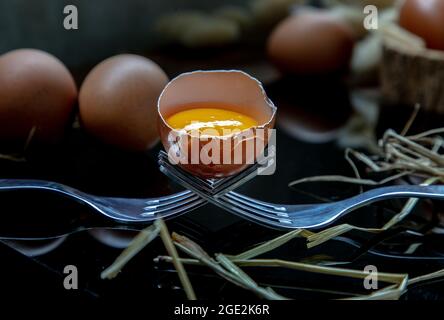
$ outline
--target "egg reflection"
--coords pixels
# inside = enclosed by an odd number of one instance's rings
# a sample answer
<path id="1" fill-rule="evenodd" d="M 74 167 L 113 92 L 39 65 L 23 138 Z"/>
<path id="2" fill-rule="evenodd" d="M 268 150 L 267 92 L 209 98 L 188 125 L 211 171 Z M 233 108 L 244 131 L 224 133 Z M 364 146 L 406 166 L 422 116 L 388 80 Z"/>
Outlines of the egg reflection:
<path id="1" fill-rule="evenodd" d="M 349 95 L 348 89 L 342 80 L 333 75 L 329 76 L 287 76 L 283 78 L 269 87 L 270 93 L 276 98 L 280 108 L 279 116 L 277 118 L 277 124 L 281 130 L 294 139 L 310 143 L 326 143 L 336 139 L 353 114 L 353 110 Z M 299 94 L 294 94 L 294 88 L 297 88 Z"/>
<path id="2" fill-rule="evenodd" d="M 56 239 L 46 240 L 3 240 L 2 242 L 26 256 L 31 257 L 35 257 L 42 256 L 51 252 L 58 248 L 62 243 L 66 240 L 67 236 L 64 236 Z"/>
<path id="3" fill-rule="evenodd" d="M 94 229 L 87 231 L 94 239 L 108 247 L 119 249 L 123 249 L 128 247 L 131 242 L 138 233 L 138 231 L 126 230 L 101 229 L 100 229 Z"/>

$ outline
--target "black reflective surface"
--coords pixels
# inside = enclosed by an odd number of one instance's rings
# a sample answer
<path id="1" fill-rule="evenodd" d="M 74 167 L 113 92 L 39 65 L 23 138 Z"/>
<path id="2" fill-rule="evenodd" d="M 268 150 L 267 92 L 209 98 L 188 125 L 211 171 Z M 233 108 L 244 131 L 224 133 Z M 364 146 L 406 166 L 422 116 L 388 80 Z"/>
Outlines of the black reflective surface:
<path id="1" fill-rule="evenodd" d="M 56 227 L 65 226 L 68 231 L 71 224 L 87 217 L 93 224 L 84 227 L 101 226 L 109 229 L 83 230 L 58 239 L 39 241 L 5 241 L 0 245 L 1 275 L 10 287 L 28 292 L 31 288 L 40 294 L 73 296 L 88 299 L 130 298 L 142 296 L 176 300 L 185 298 L 177 276 L 169 264 L 152 262 L 154 258 L 166 252 L 158 239 L 132 260 L 115 280 L 100 280 L 100 272 L 110 265 L 137 231 L 115 230 L 119 226 L 97 216 L 87 208 L 74 202 L 50 194 L 30 192 L 0 193 L 2 220 L 0 233 L 12 228 L 43 235 Z M 67 143 L 57 148 L 30 150 L 28 163 L 0 162 L 0 178 L 30 178 L 54 180 L 91 193 L 113 196 L 146 197 L 165 195 L 179 189 L 157 170 L 156 155 L 160 147 L 145 154 L 128 154 L 106 147 L 86 136 L 79 129 L 68 133 Z M 344 267 L 363 269 L 367 265 L 371 264 L 386 272 L 408 273 L 412 276 L 428 273 L 444 267 L 443 235 L 417 236 L 401 229 L 396 232 L 384 234 L 378 238 L 359 232 L 352 232 L 308 251 L 304 240 L 296 239 L 263 257 L 302 261 L 321 259 L 349 262 Z M 281 129 L 278 122 L 277 170 L 274 175 L 257 177 L 239 189 L 243 193 L 267 201 L 293 203 L 310 203 L 341 198 L 352 195 L 359 191 L 356 186 L 332 183 L 300 185 L 296 190 L 288 187 L 290 181 L 307 176 L 327 174 L 352 174 L 340 148 L 333 142 L 313 144 L 294 139 Z M 261 227 L 242 220 L 211 205 L 207 205 L 187 215 L 168 222 L 169 230 L 185 235 L 200 244 L 210 253 L 240 253 L 256 244 L 276 237 L 279 232 Z M 308 82 L 291 79 L 269 85 L 267 91 L 286 116 L 293 112 L 305 115 L 326 130 L 342 125 L 350 114 L 348 91 L 339 83 L 323 80 Z M 290 271 L 289 270 L 265 269 L 246 269 L 250 275 L 262 285 L 271 285 L 281 294 L 297 299 L 338 298 L 364 292 L 362 281 Z M 198 297 L 203 299 L 222 300 L 237 298 L 254 299 L 254 295 L 230 284 L 201 267 L 187 267 Z M 403 205 L 402 201 L 392 201 L 361 209 L 338 222 L 346 222 L 365 227 L 380 227 Z M 424 232 L 436 225 L 437 206 L 424 202 L 415 213 L 404 225 L 408 228 Z M 444 299 L 443 282 L 436 282 L 410 289 L 403 299 Z M 75 265 L 79 272 L 79 291 L 69 292 L 63 288 L 64 269 L 65 265 Z M 400 128 L 409 112 L 400 113 L 389 110 L 382 113 L 380 132 L 386 127 Z M 414 257 L 403 254 L 411 243 L 422 243 Z M 418 127 L 432 125 L 432 119 L 427 116 L 419 116 Z M 292 92 L 291 85 L 303 86 L 297 99 Z"/>

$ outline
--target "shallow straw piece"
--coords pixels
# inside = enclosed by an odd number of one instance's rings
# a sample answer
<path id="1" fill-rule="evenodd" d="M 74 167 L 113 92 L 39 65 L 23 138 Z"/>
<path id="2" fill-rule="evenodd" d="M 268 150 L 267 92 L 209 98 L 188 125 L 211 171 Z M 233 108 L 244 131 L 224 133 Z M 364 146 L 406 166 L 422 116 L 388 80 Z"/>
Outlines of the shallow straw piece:
<path id="1" fill-rule="evenodd" d="M 317 233 L 314 233 L 307 238 L 308 241 L 307 246 L 308 248 L 312 248 L 328 241 L 336 237 L 346 233 L 352 230 L 356 230 L 371 233 L 379 233 L 385 231 L 389 229 L 401 221 L 412 212 L 412 211 L 420 200 L 416 198 L 410 198 L 406 203 L 401 211 L 390 219 L 382 228 L 364 228 L 358 227 L 353 225 L 345 224 L 340 225 L 329 228 Z M 421 185 L 429 185 L 435 183 L 439 178 L 430 178 Z"/>
<path id="2" fill-rule="evenodd" d="M 322 274 L 360 279 L 365 279 L 369 274 L 363 271 L 357 270 L 319 266 L 296 262 L 274 259 L 254 259 L 250 260 L 231 260 L 232 263 L 239 267 L 270 267 L 283 268 L 305 272 Z M 372 293 L 373 294 L 348 298 L 351 299 L 369 300 L 377 298 L 382 299 L 397 299 L 405 292 L 406 282 L 409 276 L 405 274 L 400 274 L 384 273 L 378 272 L 378 281 L 394 284 L 393 285 Z M 203 263 L 197 259 L 180 259 L 184 264 L 197 265 L 206 265 Z M 171 257 L 163 256 L 158 258 L 159 261 L 172 262 Z"/>
<path id="3" fill-rule="evenodd" d="M 403 135 L 398 134 L 392 129 L 387 130 L 378 144 L 380 149 L 375 156 L 375 160 L 368 156 L 355 150 L 347 149 L 345 152 L 345 158 L 350 164 L 355 174 L 355 177 L 338 176 L 337 175 L 317 176 L 300 179 L 289 183 L 290 187 L 303 183 L 314 182 L 339 182 L 373 186 L 384 184 L 409 175 L 432 177 L 437 177 L 444 183 L 444 154 L 439 153 L 443 145 L 444 139 L 438 135 L 444 133 L 444 128 L 433 129 L 416 135 L 409 136 L 405 136 L 410 128 L 418 112 L 419 106 L 417 106 L 410 119 L 402 131 Z M 371 179 L 362 179 L 358 170 L 351 158 L 351 155 L 364 164 L 373 172 L 399 171 L 398 173 L 380 181 L 376 181 Z"/>
<path id="4" fill-rule="evenodd" d="M 23 163 L 21 162 L 26 162 L 26 158 L 22 156 L 14 155 L 0 154 L 0 158 L 1 160 L 5 160 L 14 162 L 18 162 Z"/>
<path id="5" fill-rule="evenodd" d="M 408 200 L 404 208 L 380 229 L 370 229 L 349 225 L 341 225 L 316 233 L 304 230 L 296 230 L 273 239 L 235 256 L 216 255 L 216 260 L 209 256 L 204 249 L 186 237 L 173 233 L 173 242 L 168 242 L 169 234 L 163 223 L 159 222 L 141 232 L 110 268 L 104 271 L 102 275 L 115 275 L 130 259 L 163 230 L 163 234 L 170 256 L 157 257 L 156 261 L 164 261 L 180 265 L 184 264 L 191 265 L 207 266 L 223 278 L 266 299 L 288 299 L 267 288 L 261 287 L 243 271 L 240 267 L 271 267 L 284 268 L 307 272 L 362 279 L 368 276 L 367 272 L 349 269 L 324 266 L 274 259 L 251 259 L 260 255 L 278 248 L 296 237 L 304 237 L 308 239 L 308 246 L 313 247 L 351 230 L 358 230 L 376 233 L 386 230 L 403 220 L 417 204 L 418 200 L 413 198 Z M 444 173 L 444 169 L 441 165 L 444 156 L 438 153 L 442 146 L 442 139 L 432 136 L 444 132 L 444 127 L 413 136 L 405 137 L 389 130 L 380 143 L 381 149 L 385 154 L 377 160 L 353 150 L 348 150 L 347 154 L 352 155 L 377 173 L 392 170 L 399 170 L 397 174 L 380 181 L 366 180 L 368 185 L 377 185 L 389 182 L 407 175 L 424 176 L 427 180 L 422 184 L 432 184 L 443 180 L 444 176 L 435 176 L 434 173 Z M 361 300 L 390 299 L 398 299 L 407 291 L 409 286 L 422 282 L 444 277 L 444 269 L 409 280 L 407 274 L 378 273 L 378 280 L 384 282 L 393 284 L 382 289 L 375 291 L 368 295 L 354 296 L 346 299 Z M 172 243 L 192 258 L 179 258 L 177 254 L 170 254 Z M 343 177 L 343 181 L 362 182 L 366 179 Z M 314 181 L 323 177 L 315 177 L 305 179 Z M 178 272 L 185 272 L 179 266 Z M 328 181 L 335 181 L 330 177 Z M 402 132 L 407 133 L 408 129 Z"/>
<path id="6" fill-rule="evenodd" d="M 111 279 L 117 276 L 117 275 L 129 261 L 158 236 L 160 235 L 163 242 L 168 253 L 172 258 L 172 261 L 178 273 L 179 278 L 183 286 L 188 299 L 192 300 L 196 300 L 196 296 L 183 266 L 176 251 L 165 224 L 162 219 L 159 219 L 151 226 L 141 231 L 132 241 L 129 245 L 117 258 L 111 266 L 110 266 L 101 273 L 101 279 Z"/>
<path id="7" fill-rule="evenodd" d="M 437 271 L 432 273 L 416 277 L 417 278 L 413 278 L 409 281 L 409 285 L 413 285 L 423 282 L 435 279 L 444 277 L 444 269 Z"/>
<path id="8" fill-rule="evenodd" d="M 208 259 L 208 255 L 204 253 L 203 258 L 199 259 L 180 258 L 181 262 L 188 265 L 201 266 L 208 266 L 214 270 L 223 277 L 227 279 L 227 272 L 238 277 L 238 283 L 232 281 L 240 286 L 253 291 L 261 295 L 267 290 L 264 297 L 269 298 L 268 293 L 277 294 L 269 288 L 264 289 L 260 287 L 243 271 L 237 267 L 271 267 L 284 268 L 306 272 L 362 279 L 368 278 L 368 273 L 364 271 L 341 268 L 313 265 L 304 263 L 273 259 L 229 259 L 224 255 L 217 255 L 219 262 L 225 267 L 225 271 L 220 272 L 215 270 L 221 268 L 220 264 L 214 265 L 216 262 L 210 258 L 213 262 L 203 261 Z M 393 284 L 379 290 L 375 291 L 368 295 L 361 295 L 344 298 L 347 300 L 393 300 L 398 299 L 407 291 L 408 287 L 423 282 L 444 277 L 444 269 L 435 272 L 417 277 L 410 280 L 407 274 L 402 274 L 378 272 L 378 281 Z M 191 241 L 187 244 L 194 248 L 199 248 L 197 257 L 205 251 L 200 247 Z M 172 258 L 168 256 L 162 256 L 157 258 L 158 261 L 173 262 Z M 193 250 L 188 251 L 187 247 L 182 248 L 192 256 L 196 256 Z"/>
<path id="9" fill-rule="evenodd" d="M 273 250 L 283 245 L 293 239 L 297 237 L 307 237 L 313 234 L 311 231 L 300 229 L 294 230 L 283 235 L 266 242 L 258 245 L 253 248 L 242 253 L 234 256 L 227 256 L 232 260 L 243 260 L 250 259 L 256 257 Z"/>
<path id="10" fill-rule="evenodd" d="M 288 299 L 280 295 L 279 295 L 269 288 L 263 288 L 259 286 L 244 272 L 235 266 L 224 256 L 219 256 L 219 263 L 212 258 L 198 245 L 189 239 L 183 236 L 177 234 L 173 234 L 173 238 L 175 239 L 175 243 L 178 248 L 185 253 L 194 258 L 194 264 L 204 265 L 208 267 L 225 279 L 243 288 L 251 291 L 260 297 L 271 300 L 285 300 Z M 171 262 L 171 259 L 167 258 L 159 257 L 158 260 L 163 260 Z M 191 260 L 180 260 L 185 264 Z"/>
<path id="11" fill-rule="evenodd" d="M 379 142 L 381 150 L 381 155 L 378 155 L 379 160 L 373 160 L 368 156 L 353 150 L 346 150 L 345 155 L 347 160 L 351 165 L 357 177 L 332 176 L 318 176 L 305 178 L 294 181 L 289 184 L 290 187 L 300 183 L 313 182 L 340 182 L 373 186 L 382 185 L 406 176 L 424 176 L 426 179 L 422 185 L 428 185 L 440 182 L 444 182 L 444 155 L 438 152 L 444 143 L 442 137 L 436 135 L 444 133 L 444 128 L 439 128 L 427 131 L 416 135 L 406 136 L 419 110 L 418 105 L 403 130 L 403 135 L 398 134 L 394 131 L 390 129 L 386 131 L 383 137 Z M 382 232 L 392 227 L 401 221 L 412 212 L 419 200 L 411 197 L 407 202 L 401 211 L 391 219 L 381 228 L 361 228 L 356 226 L 345 224 L 336 226 L 308 236 L 307 248 L 312 248 L 329 240 L 352 230 L 356 230 L 374 233 Z M 380 181 L 368 179 L 362 179 L 349 155 L 352 155 L 366 165 L 372 172 L 381 172 L 395 170 L 399 171 L 398 173 Z M 421 139 L 433 137 L 426 144 Z"/>
<path id="12" fill-rule="evenodd" d="M 155 224 L 139 232 L 137 236 L 133 239 L 129 245 L 116 259 L 113 264 L 104 270 L 101 274 L 101 279 L 111 279 L 117 276 L 117 275 L 130 260 L 136 255 L 146 246 L 159 235 L 160 230 L 159 226 Z"/>
<path id="13" fill-rule="evenodd" d="M 160 231 L 160 235 L 166 249 L 169 254 L 173 259 L 173 263 L 183 287 L 187 297 L 190 300 L 196 300 L 196 296 L 193 288 L 183 265 L 180 259 L 172 240 L 170 236 L 167 228 L 163 220 L 159 219 L 160 220 L 156 220 L 154 224 L 158 227 Z"/>
<path id="14" fill-rule="evenodd" d="M 30 131 L 24 145 L 23 152 L 23 154 L 0 154 L 0 159 L 9 161 L 22 163 L 27 161 L 26 156 L 25 158 L 24 154 L 30 145 L 35 135 L 37 127 L 33 126 Z"/>
<path id="15" fill-rule="evenodd" d="M 288 299 L 273 291 L 271 288 L 262 288 L 242 270 L 238 267 L 273 267 L 286 268 L 301 271 L 363 279 L 369 275 L 364 271 L 313 265 L 276 259 L 269 260 L 265 259 L 245 260 L 240 259 L 232 260 L 221 254 L 217 255 L 217 262 L 210 257 L 200 246 L 187 238 L 173 233 L 175 240 L 179 239 L 183 244 L 174 242 L 180 249 L 190 255 L 194 259 L 180 258 L 175 253 L 175 257 L 169 256 L 158 257 L 156 260 L 169 262 L 174 264 L 201 265 L 208 266 L 221 276 L 229 281 L 254 292 L 259 296 L 268 299 Z M 432 273 L 417 277 L 409 281 L 407 274 L 378 273 L 378 281 L 394 284 L 365 296 L 354 296 L 346 299 L 359 300 L 398 299 L 406 291 L 408 286 L 417 284 L 421 282 L 444 277 L 444 269 Z M 140 232 L 129 246 L 116 261 L 127 261 L 143 248 L 163 230 L 171 241 L 168 231 L 161 220 L 154 225 Z M 110 273 L 117 272 L 123 267 L 122 262 L 114 263 L 115 269 L 108 268 Z M 279 243 L 284 244 L 281 235 L 280 240 L 269 241 L 272 243 Z M 192 294 L 188 293 L 188 298 L 193 298 Z M 166 245 L 167 249 L 172 243 Z M 181 272 L 185 272 L 184 267 Z M 304 233 L 298 233 L 294 236 Z M 175 269 L 180 270 L 180 267 Z"/>
<path id="16" fill-rule="evenodd" d="M 362 185 L 375 186 L 383 185 L 403 177 L 412 173 L 410 172 L 402 172 L 384 179 L 380 181 L 376 181 L 371 179 L 366 179 L 349 177 L 337 175 L 331 175 L 312 177 L 304 178 L 291 182 L 288 186 L 292 187 L 298 184 L 306 183 L 311 182 L 341 182 L 345 183 Z"/>
<path id="17" fill-rule="evenodd" d="M 287 299 L 278 294 L 271 288 L 270 287 L 266 288 L 262 288 L 258 286 L 256 282 L 252 279 L 241 269 L 229 259 L 225 256 L 222 254 L 217 254 L 216 257 L 217 261 L 229 271 L 237 276 L 241 279 L 248 282 L 249 286 L 254 287 L 256 287 L 256 290 L 260 291 L 264 290 L 268 293 L 263 295 L 268 296 L 275 300 L 283 300 Z"/>
<path id="18" fill-rule="evenodd" d="M 259 287 L 240 267 L 275 267 L 291 269 L 300 271 L 362 279 L 367 277 L 368 273 L 364 271 L 341 268 L 314 265 L 275 259 L 230 259 L 226 256 L 221 254 L 216 255 L 217 262 L 210 257 L 201 247 L 189 239 L 180 235 L 174 234 L 174 238 L 182 242 L 175 245 L 195 259 L 181 259 L 181 262 L 185 264 L 207 266 L 226 279 L 267 299 L 285 299 L 273 291 L 272 289 Z M 383 273 L 378 272 L 378 281 L 392 283 L 393 285 L 367 295 L 349 298 L 352 299 L 368 300 L 377 299 L 398 299 L 406 290 L 408 275 L 402 274 Z M 285 238 L 281 236 L 268 242 L 277 248 L 276 244 L 279 243 L 282 245 L 303 232 L 293 232 Z M 167 256 L 157 257 L 158 261 L 173 262 L 172 258 Z M 260 245 L 255 248 L 262 247 Z"/>

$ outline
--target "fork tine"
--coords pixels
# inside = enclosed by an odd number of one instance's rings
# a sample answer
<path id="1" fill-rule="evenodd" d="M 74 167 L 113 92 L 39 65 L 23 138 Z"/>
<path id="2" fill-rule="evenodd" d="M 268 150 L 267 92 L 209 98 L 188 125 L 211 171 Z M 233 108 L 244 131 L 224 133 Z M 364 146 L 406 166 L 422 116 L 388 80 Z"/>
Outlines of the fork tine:
<path id="1" fill-rule="evenodd" d="M 192 190 L 204 199 L 235 214 L 260 224 L 279 229 L 292 229 L 292 222 L 289 218 L 283 207 L 279 206 L 275 208 L 270 204 L 262 202 L 255 202 L 255 200 L 230 191 L 241 184 L 257 175 L 257 163 L 235 176 L 223 179 L 218 179 L 217 187 L 212 189 L 208 187 L 208 183 L 202 183 L 203 179 L 190 175 L 179 167 L 171 164 L 164 154 L 161 154 L 158 161 L 160 166 L 160 170 L 169 177 L 178 182 L 187 188 Z M 217 185 L 213 181 L 212 185 Z"/>
<path id="2" fill-rule="evenodd" d="M 144 207 L 144 212 L 140 215 L 143 216 L 150 216 L 159 214 L 170 210 L 179 207 L 187 205 L 187 204 L 200 199 L 199 195 L 193 194 L 191 195 L 193 196 L 170 203 L 168 205 L 156 206 Z"/>
<path id="3" fill-rule="evenodd" d="M 286 207 L 281 206 L 268 203 L 255 199 L 246 196 L 235 192 L 231 192 L 226 194 L 226 197 L 229 198 L 234 201 L 237 201 L 246 205 L 249 206 L 263 210 L 267 212 L 274 213 L 278 215 L 280 215 L 284 217 L 288 217 L 288 215 Z"/>
<path id="4" fill-rule="evenodd" d="M 200 185 L 193 181 L 193 177 L 183 172 L 177 172 L 175 166 L 173 167 L 170 163 L 166 163 L 160 160 L 161 165 L 162 165 L 173 174 L 181 174 L 179 175 L 185 179 L 196 188 Z M 287 217 L 285 212 L 285 208 L 279 207 L 275 211 L 271 210 L 274 206 L 268 205 L 268 207 L 259 207 L 263 210 L 273 214 L 276 214 L 281 217 Z M 251 176 L 255 176 L 257 171 L 256 168 L 251 168 L 253 169 L 243 171 L 246 173 L 237 179 L 233 180 L 236 186 L 239 182 L 243 183 L 244 178 L 250 178 Z M 234 199 L 236 200 L 250 206 L 256 207 L 253 199 L 243 196 L 237 194 L 233 192 L 233 197 L 238 197 L 242 199 Z M 224 189 L 224 194 L 229 190 Z M 229 188 L 233 187 L 233 185 L 227 187 Z"/>
<path id="5" fill-rule="evenodd" d="M 161 197 L 157 198 L 149 199 L 146 200 L 146 204 L 149 205 L 155 205 L 159 204 L 168 203 L 172 201 L 174 201 L 178 199 L 183 198 L 192 194 L 192 192 L 188 190 L 184 190 L 186 191 L 179 192 L 175 194 Z"/>
<path id="6" fill-rule="evenodd" d="M 197 188 L 203 192 L 207 193 L 211 193 L 212 191 L 212 189 L 208 187 L 205 183 L 201 183 L 200 181 L 192 180 L 194 181 L 193 183 L 196 187 Z M 166 167 L 166 166 L 170 167 L 172 166 L 168 162 L 161 159 L 160 158 L 158 162 L 160 167 Z M 174 168 L 174 170 L 172 170 L 172 168 L 168 170 L 176 172 L 176 174 L 180 174 L 184 175 L 187 173 L 180 168 Z"/>
<path id="7" fill-rule="evenodd" d="M 224 179 L 203 179 L 199 177 L 195 176 L 193 176 L 194 179 L 199 186 L 203 187 L 209 192 L 211 192 L 218 185 L 223 182 Z M 160 151 L 159 153 L 158 160 L 160 165 L 160 162 L 166 163 L 170 163 L 168 155 L 165 151 Z M 182 171 L 184 170 L 176 166 L 176 170 L 178 170 Z"/>
<path id="8" fill-rule="evenodd" d="M 210 180 L 206 180 L 199 177 L 194 177 L 194 178 L 200 186 L 206 189 L 210 192 L 212 189 L 213 191 L 213 182 Z M 158 161 L 160 165 L 160 162 L 166 163 L 170 163 L 168 155 L 165 151 L 161 151 L 159 152 Z M 182 169 L 177 166 L 176 165 L 178 171 L 179 170 L 183 171 L 183 169 Z"/>
<path id="9" fill-rule="evenodd" d="M 206 204 L 206 201 L 202 199 L 196 199 L 198 200 L 189 201 L 182 204 L 173 208 L 166 210 L 159 211 L 149 215 L 143 216 L 143 212 L 138 218 L 132 217 L 125 222 L 132 223 L 147 223 L 152 222 L 159 219 L 168 219 L 175 218 L 187 213 L 200 207 Z M 129 217 L 131 216 L 126 216 Z"/>
<path id="10" fill-rule="evenodd" d="M 156 214 L 155 219 L 160 219 L 160 218 L 164 219 L 175 218 L 198 208 L 206 204 L 208 202 L 203 199 L 199 198 L 200 199 L 195 200 L 184 205 L 178 207 L 172 210 L 161 213 Z"/>
<path id="11" fill-rule="evenodd" d="M 233 190 L 257 176 L 258 168 L 259 165 L 257 163 L 238 174 L 234 176 L 223 179 L 219 185 L 214 188 L 213 194 L 216 195 L 225 194 Z"/>
<path id="12" fill-rule="evenodd" d="M 155 210 L 164 207 L 192 198 L 196 196 L 193 192 L 187 190 L 186 192 L 181 192 L 181 195 L 175 194 L 168 196 L 162 197 L 162 200 L 158 199 L 161 201 L 156 202 L 156 199 L 150 200 L 146 201 L 148 202 L 145 202 L 151 204 L 143 208 L 149 210 Z"/>
<path id="13" fill-rule="evenodd" d="M 146 206 L 147 199 L 116 198 L 112 197 L 111 198 L 103 197 L 95 197 L 95 202 L 100 204 L 104 207 L 109 209 L 124 204 L 128 207 L 121 209 L 116 209 L 111 212 L 107 211 L 109 216 L 117 220 L 122 220 L 130 222 L 148 222 L 156 219 L 159 214 L 167 214 L 177 212 L 177 208 L 184 207 L 193 209 L 189 204 L 200 200 L 200 197 L 193 192 L 187 191 L 186 193 L 181 192 L 179 197 L 177 193 L 170 196 L 162 197 L 162 202 L 158 205 Z M 205 200 L 200 202 L 205 203 Z M 132 209 L 128 210 L 129 206 Z"/>
<path id="14" fill-rule="evenodd" d="M 283 215 L 280 215 L 275 212 L 271 212 L 262 210 L 263 209 L 253 207 L 248 205 L 244 205 L 243 203 L 236 201 L 234 201 L 225 196 L 221 196 L 218 200 L 225 204 L 229 203 L 230 204 L 236 208 L 239 208 L 243 210 L 241 211 L 247 211 L 258 216 L 269 219 L 274 221 L 278 221 L 287 224 L 291 223 L 291 220 L 289 218 L 288 214 L 284 213 Z"/>
<path id="15" fill-rule="evenodd" d="M 240 217 L 262 225 L 268 227 L 280 230 L 286 230 L 293 229 L 292 225 L 292 221 L 289 219 L 279 218 L 275 216 L 271 217 L 261 211 L 257 211 L 255 212 L 248 208 L 245 210 L 237 204 L 231 204 L 229 199 L 228 200 L 223 197 L 217 200 L 221 206 L 226 210 Z"/>
<path id="16" fill-rule="evenodd" d="M 236 188 L 240 185 L 254 178 L 257 174 L 257 169 L 259 165 L 257 163 L 248 168 L 240 173 L 236 175 L 224 178 L 212 180 L 205 180 L 199 177 L 188 175 L 184 170 L 177 166 L 173 166 L 169 161 L 167 154 L 163 151 L 160 151 L 158 161 L 160 166 L 167 165 L 170 171 L 174 172 L 178 172 L 189 177 L 189 182 L 193 184 L 197 188 L 209 194 L 215 195 L 224 194 Z"/>
<path id="17" fill-rule="evenodd" d="M 168 172 L 174 172 L 173 179 L 174 180 L 174 175 L 188 176 L 188 174 L 180 168 L 176 166 L 174 166 L 167 161 L 162 160 L 164 159 L 159 159 L 158 163 L 159 163 L 160 167 L 168 168 Z M 196 183 L 196 179 L 199 179 L 199 178 L 194 177 L 192 181 L 192 185 L 197 189 L 202 192 L 206 194 L 211 194 L 212 190 L 208 188 L 205 184 L 201 184 L 198 180 Z"/>
<path id="18" fill-rule="evenodd" d="M 185 186 L 191 189 L 210 202 L 244 218 L 248 219 L 260 224 L 270 226 L 281 229 L 286 229 L 291 228 L 291 220 L 279 217 L 274 213 L 272 214 L 259 210 L 251 208 L 225 198 L 222 196 L 216 200 L 212 198 L 213 197 L 200 190 L 194 185 L 193 181 L 189 176 L 177 171 L 172 172 L 172 166 L 168 163 L 163 163 L 160 168 L 162 172 L 173 179 L 178 180 Z"/>
<path id="19" fill-rule="evenodd" d="M 189 199 L 181 200 L 167 207 L 162 208 L 157 210 L 153 209 L 146 211 L 142 211 L 137 214 L 132 214 L 121 212 L 119 213 L 119 217 L 113 217 L 118 220 L 123 221 L 123 220 L 129 223 L 146 222 L 151 222 L 158 219 L 163 218 L 172 218 L 181 215 L 198 208 L 206 203 L 206 201 L 195 194 L 194 197 Z"/>
<path id="20" fill-rule="evenodd" d="M 291 217 L 295 215 L 295 212 L 288 212 L 288 209 L 284 206 L 277 204 L 264 202 L 235 192 L 230 192 L 225 195 L 233 201 L 237 201 L 246 205 L 254 208 L 263 210 L 266 212 L 274 213 L 283 217 Z M 293 205 L 293 211 L 296 209 L 305 210 L 313 208 L 318 208 L 324 204 L 301 204 L 297 205 Z"/>

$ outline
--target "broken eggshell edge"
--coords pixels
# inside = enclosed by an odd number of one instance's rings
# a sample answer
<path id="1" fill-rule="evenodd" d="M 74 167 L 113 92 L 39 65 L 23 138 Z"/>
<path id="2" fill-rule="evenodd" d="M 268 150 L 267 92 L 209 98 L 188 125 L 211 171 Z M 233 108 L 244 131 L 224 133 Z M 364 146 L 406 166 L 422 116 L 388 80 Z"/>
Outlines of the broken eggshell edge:
<path id="1" fill-rule="evenodd" d="M 182 130 L 174 129 L 167 123 L 166 119 L 177 112 L 182 111 L 181 106 L 197 103 L 223 103 L 229 106 L 236 106 L 232 110 L 252 117 L 258 121 L 259 125 L 231 135 L 211 137 L 207 140 L 199 140 L 199 151 L 210 141 L 218 140 L 221 145 L 221 159 L 226 152 L 234 153 L 235 140 L 243 135 L 247 135 L 247 131 L 252 130 L 256 140 L 256 129 L 265 129 L 267 133 L 269 129 L 273 129 L 275 121 L 277 108 L 267 96 L 261 82 L 244 72 L 237 70 L 216 70 L 204 71 L 200 70 L 182 74 L 171 80 L 162 91 L 158 101 L 158 122 L 161 141 L 166 151 L 173 147 L 177 150 L 189 149 L 189 144 L 179 146 L 169 138 L 171 133 L 179 137 L 186 135 L 189 141 L 196 138 Z M 241 141 L 244 152 L 242 163 L 220 164 L 205 164 L 201 163 L 195 164 L 178 164 L 184 169 L 194 175 L 204 178 L 222 178 L 239 173 L 251 164 L 245 160 L 249 157 L 245 154 L 246 146 L 246 139 Z M 231 148 L 226 150 L 223 140 L 231 139 Z M 268 142 L 269 136 L 265 135 L 264 147 Z M 254 158 L 264 150 L 256 150 Z"/>

